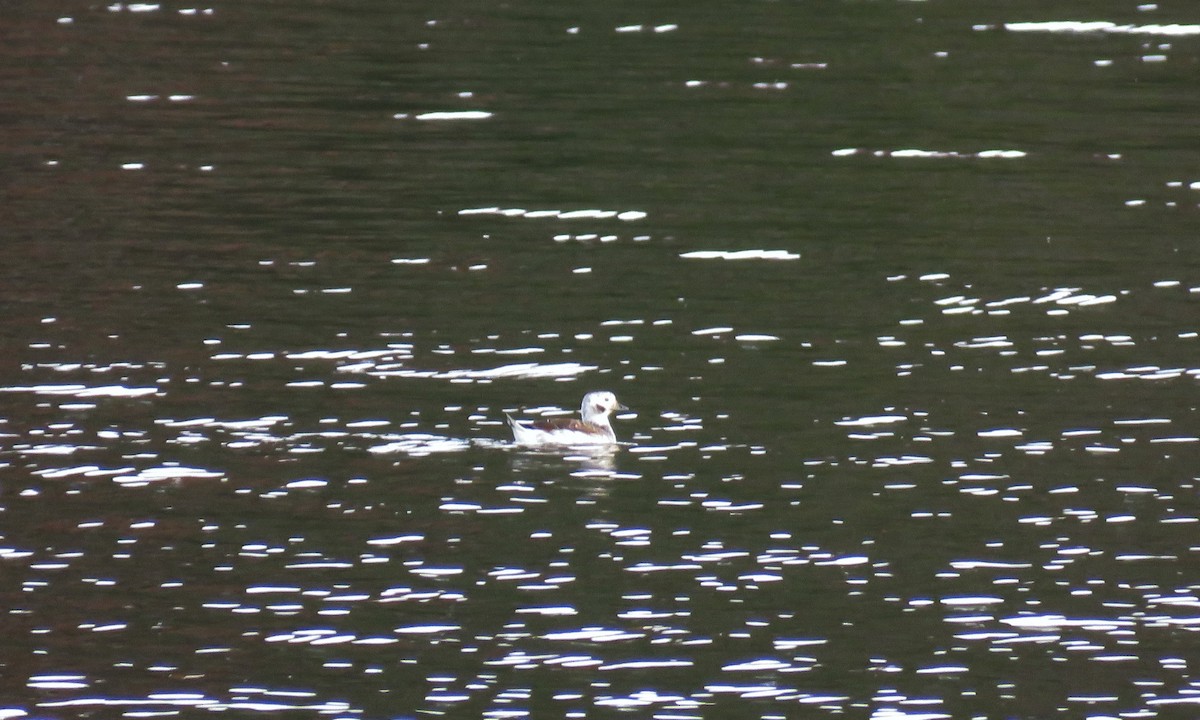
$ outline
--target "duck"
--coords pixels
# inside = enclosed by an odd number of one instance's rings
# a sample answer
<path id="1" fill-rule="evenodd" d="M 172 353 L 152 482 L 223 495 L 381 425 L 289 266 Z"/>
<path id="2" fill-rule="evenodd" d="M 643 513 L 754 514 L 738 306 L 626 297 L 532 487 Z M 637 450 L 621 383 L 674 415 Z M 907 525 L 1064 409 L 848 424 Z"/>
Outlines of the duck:
<path id="1" fill-rule="evenodd" d="M 590 446 L 618 444 L 609 416 L 616 411 L 629 409 L 618 401 L 614 393 L 607 391 L 592 391 L 584 396 L 581 405 L 581 419 L 567 418 L 554 418 L 520 421 L 506 414 L 516 445 L 536 447 L 558 446 L 563 447 L 586 445 Z"/>

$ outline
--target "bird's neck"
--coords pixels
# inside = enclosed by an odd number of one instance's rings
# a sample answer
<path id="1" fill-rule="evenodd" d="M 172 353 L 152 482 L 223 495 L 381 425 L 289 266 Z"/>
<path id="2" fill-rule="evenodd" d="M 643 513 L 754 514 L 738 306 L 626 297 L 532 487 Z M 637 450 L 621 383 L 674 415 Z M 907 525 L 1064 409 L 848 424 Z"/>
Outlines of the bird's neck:
<path id="1" fill-rule="evenodd" d="M 611 428 L 608 414 L 604 413 L 585 413 L 581 416 L 584 422 L 593 424 L 607 428 Z"/>

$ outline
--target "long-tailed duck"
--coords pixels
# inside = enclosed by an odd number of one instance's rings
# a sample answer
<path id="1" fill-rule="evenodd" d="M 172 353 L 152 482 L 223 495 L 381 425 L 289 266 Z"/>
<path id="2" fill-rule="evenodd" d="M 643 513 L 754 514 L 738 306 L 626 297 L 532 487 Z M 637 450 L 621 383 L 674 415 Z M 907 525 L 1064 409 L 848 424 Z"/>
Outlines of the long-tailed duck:
<path id="1" fill-rule="evenodd" d="M 609 419 L 613 411 L 629 409 L 620 403 L 612 392 L 597 391 L 585 394 L 581 406 L 581 419 L 567 418 L 551 418 L 528 421 L 519 421 L 506 415 L 516 443 L 525 446 L 554 446 L 607 445 L 616 444 L 616 438 Z"/>

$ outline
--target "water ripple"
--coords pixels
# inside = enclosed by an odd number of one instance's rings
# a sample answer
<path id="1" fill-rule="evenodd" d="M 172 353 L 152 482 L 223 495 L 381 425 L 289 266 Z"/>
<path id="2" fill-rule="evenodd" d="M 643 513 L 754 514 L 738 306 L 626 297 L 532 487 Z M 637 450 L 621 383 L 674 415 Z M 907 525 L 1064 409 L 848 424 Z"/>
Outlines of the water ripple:
<path id="1" fill-rule="evenodd" d="M 1184 36 L 1200 35 L 1200 24 L 1149 24 L 1145 25 L 1119 24 L 1107 21 L 1044 21 L 1042 22 L 1022 22 L 1004 23 L 1004 29 L 1011 32 L 1038 32 L 1075 34 L 1080 33 L 1101 33 L 1143 35 Z"/>

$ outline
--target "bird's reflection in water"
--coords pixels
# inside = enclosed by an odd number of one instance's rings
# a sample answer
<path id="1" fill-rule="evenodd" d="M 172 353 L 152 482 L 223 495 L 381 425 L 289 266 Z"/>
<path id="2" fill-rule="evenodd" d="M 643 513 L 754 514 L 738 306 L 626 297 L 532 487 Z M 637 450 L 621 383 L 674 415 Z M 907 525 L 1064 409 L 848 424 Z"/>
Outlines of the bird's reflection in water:
<path id="1" fill-rule="evenodd" d="M 576 465 L 583 472 L 594 472 L 608 475 L 616 472 L 616 459 L 618 447 L 609 445 L 604 446 L 548 449 L 532 449 L 513 446 L 514 451 L 511 456 L 512 469 L 519 471 L 526 471 L 556 467 L 561 467 L 565 464 Z M 573 471 L 572 476 L 581 474 Z"/>

